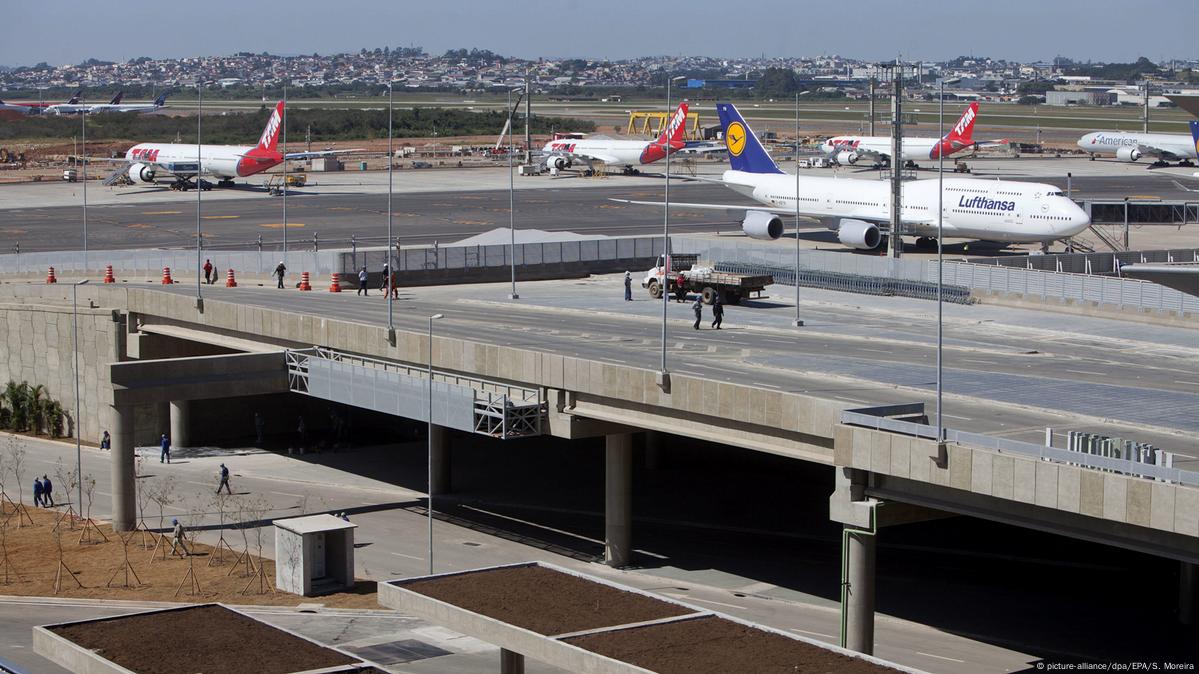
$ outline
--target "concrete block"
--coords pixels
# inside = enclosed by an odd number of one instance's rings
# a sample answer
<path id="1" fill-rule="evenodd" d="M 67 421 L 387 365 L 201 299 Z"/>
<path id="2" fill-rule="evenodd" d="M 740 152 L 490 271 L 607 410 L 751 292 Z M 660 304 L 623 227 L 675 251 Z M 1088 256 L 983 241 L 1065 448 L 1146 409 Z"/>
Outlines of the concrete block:
<path id="1" fill-rule="evenodd" d="M 1080 470 L 1080 513 L 1096 517 L 1103 517 L 1104 491 L 1104 473 L 1089 469 Z"/>
<path id="2" fill-rule="evenodd" d="M 1103 518 L 1119 522 L 1126 522 L 1127 502 L 1127 485 L 1129 478 L 1123 475 L 1111 474 L 1104 474 Z"/>
<path id="3" fill-rule="evenodd" d="M 911 456 L 912 438 L 904 436 L 892 436 L 891 458 L 889 470 L 883 472 L 899 477 L 907 478 L 910 474 L 910 464 Z"/>
<path id="4" fill-rule="evenodd" d="M 750 390 L 748 410 L 748 421 L 752 424 L 761 425 L 765 424 L 765 405 L 766 391 L 760 388 L 755 388 Z"/>
<path id="5" fill-rule="evenodd" d="M 839 466 L 852 466 L 852 459 L 853 427 L 842 425 L 838 425 L 834 430 L 834 465 Z"/>
<path id="6" fill-rule="evenodd" d="M 1175 515 L 1176 487 L 1169 484 L 1158 482 L 1151 482 L 1151 506 L 1149 527 L 1165 531 L 1174 531 Z"/>
<path id="7" fill-rule="evenodd" d="M 910 446 L 909 464 L 910 478 L 914 480 L 929 482 L 931 481 L 931 470 L 937 470 L 930 456 L 929 449 L 929 443 L 921 440 L 912 440 Z"/>
<path id="8" fill-rule="evenodd" d="M 1011 456 L 997 455 L 993 457 L 992 468 L 992 488 L 991 495 L 998 498 L 1014 500 L 1014 460 Z"/>
<path id="9" fill-rule="evenodd" d="M 1035 505 L 1052 508 L 1057 508 L 1058 474 L 1058 465 L 1043 461 L 1036 461 L 1035 466 L 1036 475 L 1035 492 Z"/>
<path id="10" fill-rule="evenodd" d="M 851 443 L 851 454 L 852 458 L 851 465 L 855 468 L 866 470 L 869 469 L 871 457 L 871 450 L 873 439 L 872 435 L 877 432 L 861 428 L 854 428 Z"/>
<path id="11" fill-rule="evenodd" d="M 970 491 L 989 496 L 994 495 L 992 490 L 994 454 L 981 450 L 973 450 L 972 455 L 970 485 Z"/>
<path id="12" fill-rule="evenodd" d="M 1152 491 L 1152 484 L 1149 480 L 1129 479 L 1126 486 L 1126 514 L 1125 521 L 1129 524 L 1145 527 L 1150 526 Z"/>
<path id="13" fill-rule="evenodd" d="M 885 473 L 889 470 L 890 462 L 892 433 L 874 432 L 871 441 L 871 446 L 870 463 L 867 468 L 872 471 Z"/>
<path id="14" fill-rule="evenodd" d="M 701 413 L 707 415 L 716 416 L 719 412 L 719 382 L 709 379 L 705 379 L 702 384 L 703 390 L 703 399 Z"/>
<path id="15" fill-rule="evenodd" d="M 970 490 L 972 481 L 973 463 L 973 456 L 975 452 L 971 448 L 950 444 L 948 448 L 948 467 L 949 479 L 948 486 L 962 490 Z"/>
<path id="16" fill-rule="evenodd" d="M 773 418 L 768 417 L 765 422 L 766 425 L 789 431 L 801 431 L 798 423 L 799 419 L 799 410 L 801 402 L 798 396 L 783 394 L 778 396 L 778 410 Z"/>
<path id="17" fill-rule="evenodd" d="M 1058 465 L 1058 495 L 1057 508 L 1069 512 L 1078 513 L 1080 508 L 1080 474 L 1082 469 L 1074 466 Z"/>
<path id="18" fill-rule="evenodd" d="M 735 386 L 731 384 L 723 382 L 717 382 L 717 416 L 724 419 L 735 419 L 735 400 L 738 392 Z"/>
<path id="19" fill-rule="evenodd" d="M 1034 503 L 1036 499 L 1036 471 L 1037 459 L 1014 458 L 1014 500 L 1026 503 Z"/>
<path id="20" fill-rule="evenodd" d="M 1176 486 L 1175 497 L 1175 516 L 1174 531 L 1179 534 L 1190 536 L 1199 536 L 1199 489 L 1190 487 Z"/>
<path id="21" fill-rule="evenodd" d="M 686 378 L 686 400 L 685 409 L 689 412 L 697 413 L 702 413 L 704 406 L 704 381 L 692 378 Z"/>

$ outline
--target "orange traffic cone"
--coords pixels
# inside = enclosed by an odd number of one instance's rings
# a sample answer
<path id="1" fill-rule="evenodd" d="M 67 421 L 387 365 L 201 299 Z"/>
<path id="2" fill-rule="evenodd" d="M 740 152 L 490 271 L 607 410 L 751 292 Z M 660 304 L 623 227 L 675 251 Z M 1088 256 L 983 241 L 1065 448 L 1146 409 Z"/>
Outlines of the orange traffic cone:
<path id="1" fill-rule="evenodd" d="M 331 283 L 329 287 L 329 292 L 341 293 L 340 280 L 340 273 L 332 273 L 331 279 Z"/>
<path id="2" fill-rule="evenodd" d="M 166 285 L 173 284 L 174 282 L 171 276 L 170 268 L 164 266 L 163 270 L 163 274 L 162 279 L 160 283 Z"/>
<path id="3" fill-rule="evenodd" d="M 225 286 L 228 288 L 232 288 L 237 287 L 237 283 L 235 279 L 234 269 L 230 268 L 227 272 L 227 276 Z"/>
<path id="4" fill-rule="evenodd" d="M 305 291 L 309 291 L 312 289 L 310 283 L 310 276 L 309 272 L 305 271 L 301 273 L 301 282 L 298 290 Z"/>
<path id="5" fill-rule="evenodd" d="M 111 284 L 116 282 L 113 271 L 112 265 L 106 265 L 105 275 L 102 283 Z"/>
<path id="6" fill-rule="evenodd" d="M 55 275 L 54 267 L 50 266 L 48 270 L 48 275 L 46 281 L 47 284 L 53 284 L 57 283 L 57 279 Z"/>

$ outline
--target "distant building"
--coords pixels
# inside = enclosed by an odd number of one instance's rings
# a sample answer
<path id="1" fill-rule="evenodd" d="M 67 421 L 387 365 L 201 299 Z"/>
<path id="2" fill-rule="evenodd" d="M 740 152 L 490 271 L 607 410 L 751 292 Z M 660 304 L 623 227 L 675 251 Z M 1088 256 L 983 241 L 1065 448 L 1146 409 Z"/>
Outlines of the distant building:
<path id="1" fill-rule="evenodd" d="M 753 88 L 756 84 L 756 80 L 740 79 L 687 79 L 686 88 L 696 89 L 705 88 Z"/>
<path id="2" fill-rule="evenodd" d="M 1116 94 L 1104 91 L 1047 91 L 1045 95 L 1047 105 L 1065 106 L 1070 105 L 1084 105 L 1091 106 L 1112 105 L 1116 103 Z"/>

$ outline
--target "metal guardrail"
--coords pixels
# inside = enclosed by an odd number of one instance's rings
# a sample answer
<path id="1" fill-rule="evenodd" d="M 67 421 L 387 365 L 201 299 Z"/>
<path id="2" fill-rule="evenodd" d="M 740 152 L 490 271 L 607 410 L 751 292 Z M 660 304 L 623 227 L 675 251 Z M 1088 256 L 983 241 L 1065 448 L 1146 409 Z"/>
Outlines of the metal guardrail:
<path id="1" fill-rule="evenodd" d="M 458 246 L 437 246 L 403 249 L 392 253 L 391 260 L 398 272 L 506 267 L 512 264 L 514 256 L 516 266 L 551 264 L 561 264 L 657 257 L 663 250 L 662 237 L 620 237 L 610 238 L 526 243 L 513 246 L 506 244 Z M 365 266 L 372 272 L 381 269 L 389 254 L 385 250 L 354 251 L 341 251 L 340 271 L 346 274 Z"/>
<path id="2" fill-rule="evenodd" d="M 473 391 L 473 432 L 499 438 L 511 438 L 541 434 L 548 407 L 540 388 L 525 387 L 442 371 L 434 369 L 432 376 L 434 382 Z M 317 359 L 393 374 L 419 381 L 428 381 L 429 373 L 427 368 L 346 353 L 322 347 L 285 351 L 290 391 L 310 395 L 309 380 L 310 360 Z M 429 394 L 422 393 L 426 402 Z"/>
<path id="3" fill-rule="evenodd" d="M 1199 249 L 1188 248 L 1111 252 L 1081 253 L 1066 253 L 1039 255 L 1026 255 L 975 259 L 973 263 L 1007 267 L 1092 275 L 1118 275 L 1120 267 L 1129 264 L 1187 262 L 1199 262 Z"/>
<path id="4" fill-rule="evenodd" d="M 945 428 L 945 440 L 963 445 L 1022 455 L 1063 464 L 1079 466 L 1190 486 L 1199 486 L 1199 472 L 1189 471 L 1128 460 L 1089 454 L 1032 443 Z M 937 428 L 931 425 L 899 420 L 879 415 L 882 408 L 868 408 L 864 410 L 846 410 L 841 413 L 841 423 L 933 440 L 937 439 Z M 918 407 L 923 412 L 923 404 L 919 403 L 910 407 Z"/>

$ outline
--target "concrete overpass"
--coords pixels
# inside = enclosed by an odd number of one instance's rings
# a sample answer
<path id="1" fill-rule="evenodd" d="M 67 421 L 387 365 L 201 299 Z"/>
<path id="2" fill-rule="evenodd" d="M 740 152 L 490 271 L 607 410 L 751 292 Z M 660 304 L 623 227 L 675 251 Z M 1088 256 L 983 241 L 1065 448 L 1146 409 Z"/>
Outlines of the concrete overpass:
<path id="1" fill-rule="evenodd" d="M 404 297 L 394 344 L 380 319 L 381 301 L 317 293 L 209 289 L 201 310 L 187 289 L 91 288 L 85 290 L 91 313 L 108 319 L 92 328 L 112 342 L 115 362 L 98 357 L 91 375 L 102 395 L 84 405 L 105 402 L 113 429 L 113 481 L 117 527 L 133 526 L 133 448 L 147 433 L 138 426 L 139 415 L 154 417 L 187 434 L 188 400 L 295 392 L 284 352 L 304 352 L 317 345 L 329 353 L 348 354 L 355 366 L 400 372 L 393 386 L 412 385 L 431 356 L 435 380 L 475 392 L 509 387 L 536 392 L 539 430 L 562 438 L 605 437 L 606 493 L 605 558 L 616 567 L 629 562 L 632 540 L 631 468 L 635 433 L 649 430 L 649 449 L 680 434 L 839 468 L 839 482 L 829 508 L 834 519 L 845 524 L 847 645 L 869 653 L 873 639 L 873 541 L 884 525 L 957 513 L 991 518 L 1177 558 L 1184 564 L 1183 607 L 1193 612 L 1194 564 L 1199 561 L 1199 491 L 1194 486 L 1114 473 L 1040 457 L 1010 456 L 960 440 L 944 446 L 908 427 L 862 428 L 846 422 L 845 409 L 928 397 L 918 386 L 898 385 L 886 376 L 893 359 L 874 357 L 877 372 L 843 371 L 830 355 L 887 345 L 900 361 L 927 358 L 927 344 L 822 332 L 785 338 L 765 329 L 738 337 L 674 338 L 670 373 L 663 377 L 656 366 L 653 323 L 570 312 L 557 317 L 489 304 L 454 304 L 454 314 L 475 317 L 457 323 L 447 320 L 431 343 L 419 326 L 425 316 L 446 306 L 437 297 Z M 1011 424 L 1034 429 L 1057 415 L 979 394 L 955 398 L 955 410 L 971 412 L 973 426 L 986 431 Z M 1190 430 L 1187 387 L 1154 380 L 1152 389 L 1180 403 L 1157 417 L 1130 416 L 1119 429 L 1147 427 L 1158 418 L 1166 429 Z M 64 289 L 42 286 L 11 286 L 14 303 L 3 306 L 10 318 L 55 306 Z M 744 357 L 799 349 L 826 363 L 826 370 L 787 367 L 788 361 L 766 359 L 746 367 Z M 1034 400 L 1036 385 L 1049 386 L 1065 406 L 1072 389 L 1061 387 L 1055 363 L 1044 362 L 1042 372 L 1028 378 L 1024 392 Z M 449 489 L 446 435 L 435 433 L 433 493 Z M 1008 376 L 992 368 L 1018 368 L 1021 353 L 973 349 L 971 355 L 994 357 L 998 365 L 977 367 L 977 377 Z M 412 386 L 410 417 L 420 418 L 420 386 Z M 1101 381 L 1072 380 L 1104 400 Z M 447 401 L 455 392 L 447 386 L 433 400 Z M 450 426 L 449 416 L 433 414 L 435 423 Z M 1125 365 L 1138 365 L 1136 354 L 1124 353 Z M 1173 377 L 1190 365 L 1176 361 Z"/>

